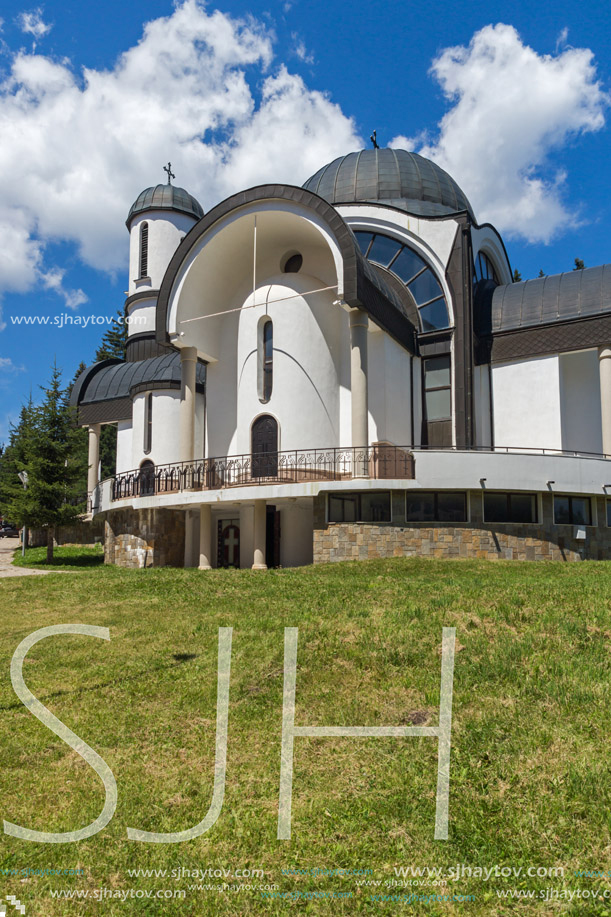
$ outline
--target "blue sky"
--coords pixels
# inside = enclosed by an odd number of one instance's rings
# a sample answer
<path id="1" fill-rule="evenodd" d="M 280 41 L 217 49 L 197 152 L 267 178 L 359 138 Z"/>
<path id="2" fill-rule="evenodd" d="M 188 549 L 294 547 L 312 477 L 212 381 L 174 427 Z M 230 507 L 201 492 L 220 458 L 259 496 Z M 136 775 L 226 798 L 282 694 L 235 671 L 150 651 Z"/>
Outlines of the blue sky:
<path id="1" fill-rule="evenodd" d="M 608 241 L 611 213 L 609 105 L 611 44 L 607 4 L 471 2 L 467 4 L 320 0 L 213 4 L 150 2 L 50 3 L 37 7 L 11 1 L 3 3 L 0 54 L 0 290 L 3 328 L 0 332 L 0 442 L 4 440 L 24 398 L 46 380 L 54 357 L 70 379 L 80 360 L 91 361 L 104 327 L 15 325 L 17 316 L 70 316 L 73 321 L 110 316 L 122 307 L 127 281 L 125 215 L 140 190 L 165 179 L 160 167 L 171 159 L 179 184 L 189 188 L 207 209 L 237 189 L 271 179 L 299 184 L 326 162 L 365 143 L 374 127 L 381 145 L 405 145 L 435 159 L 457 179 L 473 203 L 479 221 L 493 221 L 503 233 L 511 262 L 527 277 L 570 269 L 577 255 L 590 266 L 611 260 Z"/>

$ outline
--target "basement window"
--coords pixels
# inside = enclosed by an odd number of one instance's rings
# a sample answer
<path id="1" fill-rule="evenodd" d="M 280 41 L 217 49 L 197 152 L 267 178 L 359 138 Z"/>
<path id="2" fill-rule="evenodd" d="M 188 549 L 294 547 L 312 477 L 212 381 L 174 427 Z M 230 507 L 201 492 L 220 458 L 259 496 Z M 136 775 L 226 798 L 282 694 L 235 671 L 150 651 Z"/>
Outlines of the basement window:
<path id="1" fill-rule="evenodd" d="M 454 523 L 467 521 L 467 513 L 466 494 L 459 492 L 415 492 L 406 494 L 406 522 L 441 522 Z"/>
<path id="2" fill-rule="evenodd" d="M 362 493 L 339 493 L 329 494 L 328 501 L 328 521 L 340 523 L 363 522 L 391 522 L 391 507 L 390 492 L 364 492 Z"/>
<path id="3" fill-rule="evenodd" d="M 528 524 L 537 522 L 537 499 L 536 494 L 485 492 L 484 497 L 484 521 L 496 523 L 524 523 Z"/>
<path id="4" fill-rule="evenodd" d="M 587 525 L 592 525 L 590 498 L 584 497 L 559 495 L 554 497 L 554 524 Z"/>

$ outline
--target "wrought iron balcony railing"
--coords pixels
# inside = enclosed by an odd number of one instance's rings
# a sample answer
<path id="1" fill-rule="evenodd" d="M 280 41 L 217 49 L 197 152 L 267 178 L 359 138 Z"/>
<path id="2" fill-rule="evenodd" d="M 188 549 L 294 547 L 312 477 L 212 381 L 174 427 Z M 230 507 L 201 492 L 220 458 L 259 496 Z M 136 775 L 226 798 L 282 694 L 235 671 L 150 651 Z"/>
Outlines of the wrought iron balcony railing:
<path id="1" fill-rule="evenodd" d="M 204 459 L 199 461 L 161 465 L 145 464 L 139 469 L 115 475 L 112 485 L 112 500 L 184 491 L 221 489 L 234 487 L 273 484 L 291 484 L 308 482 L 348 480 L 363 477 L 382 479 L 414 479 L 414 458 L 408 448 L 384 443 L 362 448 L 296 450 L 263 454 L 247 454 Z"/>

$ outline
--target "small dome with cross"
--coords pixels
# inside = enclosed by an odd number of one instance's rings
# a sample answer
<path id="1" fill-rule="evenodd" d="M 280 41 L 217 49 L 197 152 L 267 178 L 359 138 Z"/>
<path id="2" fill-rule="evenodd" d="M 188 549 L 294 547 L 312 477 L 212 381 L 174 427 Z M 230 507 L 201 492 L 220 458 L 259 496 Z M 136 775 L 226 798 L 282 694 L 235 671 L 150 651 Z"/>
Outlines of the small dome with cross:
<path id="1" fill-rule="evenodd" d="M 171 180 L 174 176 L 171 170 L 171 163 L 163 169 L 169 174 L 167 183 L 149 187 L 142 191 L 130 208 L 126 222 L 128 229 L 134 216 L 150 210 L 172 210 L 187 214 L 198 220 L 204 215 L 204 210 L 198 201 L 183 188 L 171 184 Z"/>

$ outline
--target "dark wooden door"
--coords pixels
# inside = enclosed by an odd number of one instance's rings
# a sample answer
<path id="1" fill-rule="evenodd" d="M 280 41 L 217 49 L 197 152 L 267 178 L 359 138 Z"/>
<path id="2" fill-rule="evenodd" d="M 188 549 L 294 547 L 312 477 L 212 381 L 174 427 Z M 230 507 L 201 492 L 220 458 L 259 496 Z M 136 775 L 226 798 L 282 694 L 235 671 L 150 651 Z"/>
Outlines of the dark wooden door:
<path id="1" fill-rule="evenodd" d="M 252 428 L 252 478 L 277 477 L 278 469 L 278 429 L 276 420 L 269 415 L 263 415 L 254 422 Z"/>

